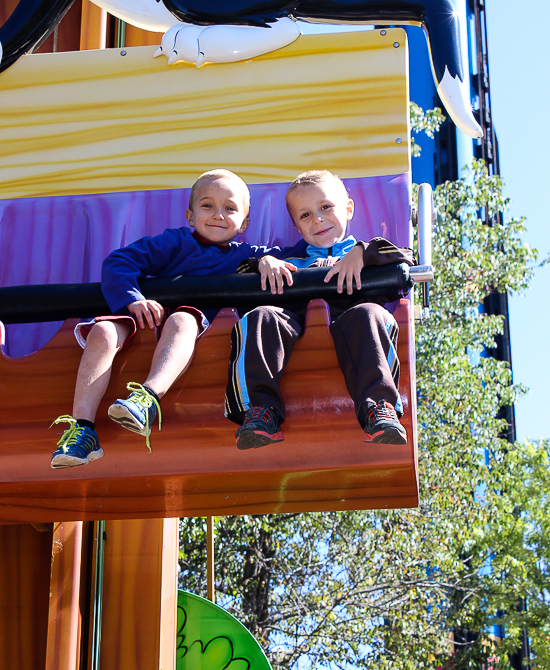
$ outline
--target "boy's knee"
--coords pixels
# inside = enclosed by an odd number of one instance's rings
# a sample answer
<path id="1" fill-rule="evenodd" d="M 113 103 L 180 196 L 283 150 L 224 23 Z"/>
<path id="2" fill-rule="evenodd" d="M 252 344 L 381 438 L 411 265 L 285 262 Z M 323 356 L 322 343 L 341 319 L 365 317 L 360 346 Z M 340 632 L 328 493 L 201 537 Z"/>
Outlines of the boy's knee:
<path id="1" fill-rule="evenodd" d="M 115 324 L 111 321 L 100 321 L 94 324 L 86 339 L 86 346 L 104 346 L 117 348 L 118 333 Z"/>
<path id="2" fill-rule="evenodd" d="M 388 312 L 383 306 L 376 303 L 361 303 L 353 308 L 356 312 L 361 314 L 370 319 L 380 320 L 381 322 L 385 322 Z"/>
<path id="3" fill-rule="evenodd" d="M 168 318 L 164 327 L 172 328 L 177 331 L 185 332 L 189 331 L 198 332 L 198 325 L 197 320 L 194 315 L 188 312 L 181 311 L 170 315 Z"/>
<path id="4" fill-rule="evenodd" d="M 386 329 L 386 325 L 389 317 L 393 323 L 393 318 L 387 310 L 382 306 L 376 303 L 361 303 L 345 311 L 335 322 L 342 328 L 348 327 L 373 328 Z"/>
<path id="5" fill-rule="evenodd" d="M 127 338 L 131 333 L 131 329 L 129 325 L 115 321 L 102 320 L 94 324 L 86 339 L 86 348 L 95 349 L 99 352 L 110 352 L 115 353 L 122 348 Z"/>
<path id="6" fill-rule="evenodd" d="M 248 332 L 262 333 L 266 337 L 266 330 L 269 332 L 276 330 L 279 326 L 279 320 L 276 313 L 276 308 L 268 306 L 258 306 L 246 314 L 235 327 L 237 329 L 240 327 L 245 327 Z"/>
<path id="7" fill-rule="evenodd" d="M 246 314 L 245 317 L 249 320 L 258 322 L 276 320 L 277 316 L 278 309 L 274 307 L 270 306 L 258 306 Z"/>

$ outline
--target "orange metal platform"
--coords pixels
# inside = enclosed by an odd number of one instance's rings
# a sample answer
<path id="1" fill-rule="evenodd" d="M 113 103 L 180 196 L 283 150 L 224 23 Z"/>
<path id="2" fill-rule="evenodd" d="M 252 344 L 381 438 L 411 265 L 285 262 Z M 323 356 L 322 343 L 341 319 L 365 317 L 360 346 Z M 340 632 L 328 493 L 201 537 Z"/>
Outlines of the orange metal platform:
<path id="1" fill-rule="evenodd" d="M 284 443 L 244 452 L 235 449 L 234 426 L 222 415 L 230 342 L 230 330 L 237 317 L 233 310 L 223 310 L 199 343 L 191 366 L 164 398 L 162 432 L 154 425 L 152 436 L 152 453 L 148 453 L 144 439 L 109 421 L 106 410 L 116 397 L 126 397 L 125 383 L 145 379 L 155 344 L 153 331 L 140 332 L 132 348 L 116 357 L 110 386 L 98 414 L 97 429 L 106 457 L 85 466 L 62 470 L 51 470 L 49 460 L 63 426 L 46 429 L 57 416 L 71 411 L 73 390 L 81 351 L 72 334 L 74 322 L 67 322 L 50 343 L 39 352 L 22 358 L 0 357 L 0 385 L 2 420 L 0 424 L 0 522 L 12 523 L 239 514 L 406 507 L 418 505 L 416 447 L 414 443 L 415 389 L 411 384 L 411 372 L 414 368 L 414 337 L 409 300 L 402 300 L 395 314 L 400 326 L 398 352 L 401 363 L 400 389 L 405 411 L 403 422 L 410 438 L 408 445 L 365 445 L 336 357 L 328 325 L 326 305 L 322 300 L 310 303 L 306 331 L 296 347 L 281 384 L 288 408 Z"/>

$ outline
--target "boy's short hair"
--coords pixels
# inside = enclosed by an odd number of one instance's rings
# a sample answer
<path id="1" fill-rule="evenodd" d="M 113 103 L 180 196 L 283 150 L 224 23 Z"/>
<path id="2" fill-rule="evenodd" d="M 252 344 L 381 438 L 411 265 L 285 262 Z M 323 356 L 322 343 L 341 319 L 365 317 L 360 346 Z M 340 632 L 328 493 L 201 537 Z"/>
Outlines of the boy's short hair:
<path id="1" fill-rule="evenodd" d="M 287 208 L 290 214 L 289 205 L 289 196 L 301 186 L 316 184 L 329 180 L 333 180 L 342 186 L 342 193 L 345 198 L 349 199 L 349 194 L 343 181 L 335 174 L 328 170 L 309 170 L 298 175 L 289 186 L 285 197 Z"/>
<path id="2" fill-rule="evenodd" d="M 193 210 L 193 203 L 196 192 L 199 186 L 203 181 L 221 179 L 230 179 L 238 181 L 242 185 L 243 189 L 245 212 L 245 218 L 248 217 L 250 205 L 250 192 L 248 187 L 244 180 L 235 173 L 226 169 L 215 169 L 203 173 L 198 177 L 192 186 L 189 196 L 188 209 Z"/>

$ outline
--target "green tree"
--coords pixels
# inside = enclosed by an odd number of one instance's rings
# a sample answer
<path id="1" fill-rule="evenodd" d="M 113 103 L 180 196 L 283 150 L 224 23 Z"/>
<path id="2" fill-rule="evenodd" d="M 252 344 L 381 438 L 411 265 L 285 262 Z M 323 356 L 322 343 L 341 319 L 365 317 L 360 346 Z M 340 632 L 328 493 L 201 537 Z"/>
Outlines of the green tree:
<path id="1" fill-rule="evenodd" d="M 230 517 L 217 520 L 217 588 L 219 601 L 246 624 L 267 650 L 274 668 L 296 668 L 299 660 L 314 668 L 359 668 L 413 670 L 424 668 L 488 668 L 487 659 L 498 659 L 500 669 L 508 667 L 508 654 L 516 648 L 525 625 L 529 632 L 540 667 L 550 667 L 548 647 L 549 471 L 549 443 L 511 444 L 502 437 L 506 427 L 498 412 L 524 390 L 512 384 L 508 365 L 484 355 L 504 326 L 500 317 L 482 315 L 478 307 L 492 291 L 518 292 L 528 288 L 536 253 L 522 242 L 523 220 L 503 221 L 499 215 L 508 208 L 499 176 L 490 176 L 482 162 L 476 161 L 463 179 L 437 187 L 434 196 L 439 213 L 434 248 L 435 279 L 431 287 L 431 318 L 417 328 L 417 373 L 421 506 L 416 509 L 339 513 Z M 181 584 L 186 588 L 204 594 L 204 531 L 201 519 L 184 519 L 182 523 Z M 489 637 L 493 625 L 503 626 L 507 636 L 497 645 Z M 527 614 L 517 612 L 518 598 L 527 600 Z"/>
<path id="2" fill-rule="evenodd" d="M 424 133 L 429 137 L 433 139 L 434 133 L 438 131 L 445 118 L 439 107 L 431 110 L 424 110 L 414 102 L 410 102 L 410 118 L 412 130 L 417 133 Z M 421 147 L 416 141 L 413 136 L 411 139 L 411 148 L 413 157 L 418 157 L 421 153 Z"/>

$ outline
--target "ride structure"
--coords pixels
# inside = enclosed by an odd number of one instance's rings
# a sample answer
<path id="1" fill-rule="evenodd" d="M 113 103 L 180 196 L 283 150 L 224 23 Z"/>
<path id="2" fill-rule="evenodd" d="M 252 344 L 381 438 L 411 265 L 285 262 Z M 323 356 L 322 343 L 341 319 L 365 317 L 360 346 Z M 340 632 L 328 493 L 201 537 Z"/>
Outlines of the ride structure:
<path id="1" fill-rule="evenodd" d="M 142 333 L 130 350 L 117 356 L 110 386 L 96 422 L 106 458 L 83 468 L 52 471 L 48 463 L 56 438 L 45 428 L 70 407 L 80 352 L 72 333 L 75 321 L 6 325 L 0 366 L 0 522 L 0 574 L 0 601 L 11 603 L 3 616 L 6 646 L 15 633 L 29 644 L 11 645 L 10 667 L 99 667 L 174 668 L 176 629 L 177 516 L 209 515 L 413 506 L 418 502 L 414 360 L 414 307 L 411 295 L 390 306 L 400 326 L 401 393 L 409 442 L 405 445 L 365 445 L 333 350 L 326 307 L 320 300 L 310 305 L 305 332 L 294 352 L 281 386 L 289 407 L 283 444 L 245 454 L 234 449 L 234 427 L 222 416 L 230 331 L 237 317 L 228 303 L 199 343 L 192 365 L 163 400 L 163 429 L 153 433 L 150 455 L 139 438 L 108 423 L 106 409 L 114 398 L 124 396 L 126 382 L 144 377 L 155 342 L 152 332 Z M 342 176 L 357 207 L 350 231 L 360 240 L 382 235 L 401 246 L 413 245 L 409 139 L 406 34 L 397 27 L 338 35 L 303 36 L 282 49 L 239 63 L 209 64 L 199 69 L 181 62 L 168 68 L 149 46 L 86 52 L 26 55 L 0 76 L 0 134 L 4 155 L 0 171 L 3 272 L 4 286 L 85 283 L 98 281 L 101 261 L 108 252 L 141 236 L 182 224 L 190 186 L 200 172 L 218 165 L 236 171 L 250 184 L 252 195 L 251 225 L 245 239 L 256 244 L 293 243 L 298 237 L 284 208 L 284 193 L 293 176 L 306 169 L 324 167 Z M 423 188 L 418 218 L 426 235 L 420 245 L 423 263 L 410 271 L 410 281 L 428 280 L 432 274 L 429 240 L 433 218 L 429 188 Z M 40 534 L 28 524 L 54 524 Z"/>
<path id="2" fill-rule="evenodd" d="M 423 26 L 432 51 L 432 69 L 439 95 L 455 123 L 470 136 L 480 138 L 483 133 L 471 110 L 460 50 L 460 30 L 458 14 L 452 0 L 323 0 L 298 0 L 292 5 L 282 0 L 272 0 L 268 3 L 257 0 L 235 0 L 231 2 L 211 2 L 207 4 L 199 0 L 92 0 L 98 5 L 126 22 L 149 31 L 166 31 L 161 44 L 154 55 L 167 55 L 169 64 L 182 60 L 199 65 L 209 62 L 227 62 L 244 60 L 284 47 L 298 38 L 301 32 L 295 23 L 296 19 L 319 22 L 389 25 L 401 24 Z M 72 5 L 74 0 L 20 0 L 10 18 L 0 30 L 0 71 L 8 67 L 24 53 L 42 42 Z"/>
<path id="3" fill-rule="evenodd" d="M 242 175 L 252 189 L 252 222 L 244 238 L 252 244 L 291 244 L 299 239 L 283 204 L 287 185 L 297 173 L 320 163 L 345 179 L 357 207 L 350 229 L 358 240 L 383 235 L 399 246 L 412 246 L 405 32 L 394 29 L 337 35 L 304 36 L 286 48 L 247 62 L 193 67 L 181 64 L 169 68 L 150 57 L 150 47 L 25 57 L 2 75 L 4 146 L 13 150 L 0 169 L 7 251 L 20 250 L 5 269 L 6 284 L 66 284 L 98 279 L 102 259 L 112 250 L 142 236 L 181 224 L 190 186 L 199 172 L 219 164 Z M 111 382 L 96 424 L 107 457 L 87 467 L 53 472 L 46 466 L 56 435 L 45 428 L 70 409 L 81 351 L 72 334 L 75 322 L 68 322 L 51 338 L 59 324 L 7 325 L 7 354 L 1 360 L 6 419 L 0 423 L 3 482 L 0 492 L 0 519 L 13 522 L 40 522 L 410 506 L 417 504 L 413 318 L 411 300 L 405 299 L 394 309 L 400 328 L 401 393 L 409 444 L 366 448 L 334 353 L 325 307 L 312 304 L 306 329 L 281 383 L 288 407 L 284 444 L 243 455 L 234 448 L 234 426 L 222 416 L 230 331 L 238 316 L 228 303 L 199 343 L 191 366 L 163 400 L 163 429 L 152 434 L 152 455 L 133 434 L 122 431 L 107 418 L 106 408 L 115 397 L 124 397 L 126 382 L 144 377 L 155 343 L 153 332 L 140 332 L 139 343 L 117 356 Z M 13 358 L 26 343 L 37 352 Z"/>

